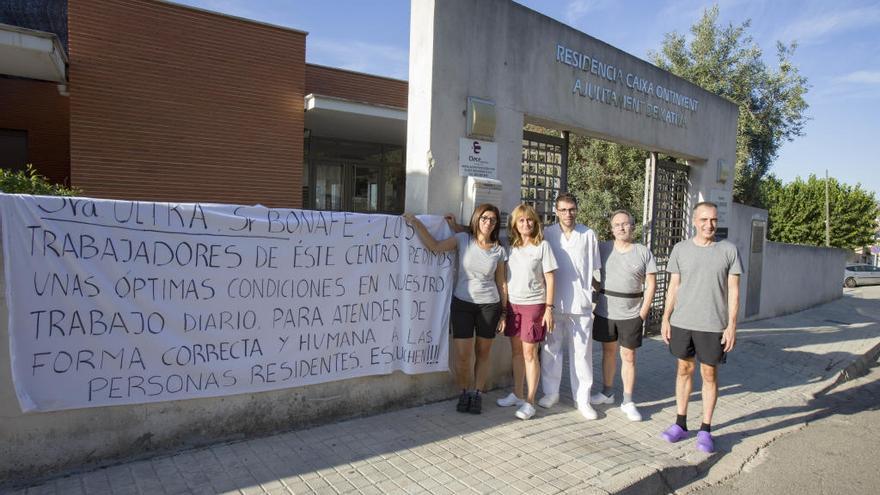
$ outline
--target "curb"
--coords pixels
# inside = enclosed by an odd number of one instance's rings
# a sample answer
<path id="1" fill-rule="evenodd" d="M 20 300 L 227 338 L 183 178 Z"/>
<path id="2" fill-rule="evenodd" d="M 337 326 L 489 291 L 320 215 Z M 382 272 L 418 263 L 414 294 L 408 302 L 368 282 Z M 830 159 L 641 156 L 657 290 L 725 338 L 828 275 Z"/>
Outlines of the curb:
<path id="1" fill-rule="evenodd" d="M 613 477 L 602 487 L 609 493 L 619 495 L 662 495 L 673 493 L 677 487 L 681 487 L 698 478 L 701 473 L 698 465 L 682 463 L 678 463 L 655 467 L 642 467 L 637 474 L 632 471 Z"/>
<path id="2" fill-rule="evenodd" d="M 867 374 L 872 364 L 877 361 L 880 356 L 880 342 L 878 342 L 868 351 L 855 359 L 847 366 L 839 372 L 836 379 L 821 389 L 811 395 L 814 399 L 826 394 L 842 383 L 858 378 Z"/>

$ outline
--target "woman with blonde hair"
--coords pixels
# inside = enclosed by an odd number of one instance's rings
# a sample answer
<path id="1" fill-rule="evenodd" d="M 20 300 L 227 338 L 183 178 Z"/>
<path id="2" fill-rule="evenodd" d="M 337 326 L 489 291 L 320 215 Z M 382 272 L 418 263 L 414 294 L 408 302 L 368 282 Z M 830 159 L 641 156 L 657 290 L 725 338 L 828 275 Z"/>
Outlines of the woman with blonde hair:
<path id="1" fill-rule="evenodd" d="M 500 406 L 520 405 L 515 414 L 518 418 L 526 420 L 535 415 L 535 398 L 540 377 L 539 349 L 546 333 L 553 330 L 554 272 L 558 266 L 549 244 L 543 237 L 542 223 L 533 207 L 522 203 L 510 213 L 509 227 L 510 245 L 508 256 L 507 283 L 509 302 L 504 333 L 510 338 L 514 381 L 514 392 L 506 397 L 497 401 Z M 523 376 L 527 384 L 527 394 L 523 395 Z"/>
<path id="2" fill-rule="evenodd" d="M 453 337 L 454 367 L 457 384 L 462 391 L 456 408 L 458 412 L 481 413 L 482 399 L 490 364 L 489 360 L 492 343 L 496 333 L 503 330 L 507 298 L 505 264 L 506 254 L 499 241 L 500 215 L 498 208 L 490 204 L 483 204 L 474 209 L 468 229 L 458 226 L 451 215 L 445 217 L 454 231 L 465 230 L 441 241 L 436 240 L 427 230 L 419 219 L 411 214 L 403 215 L 407 222 L 412 225 L 423 244 L 432 251 L 439 252 L 458 250 L 458 270 L 453 292 L 450 315 Z M 472 357 L 475 363 L 471 369 Z"/>

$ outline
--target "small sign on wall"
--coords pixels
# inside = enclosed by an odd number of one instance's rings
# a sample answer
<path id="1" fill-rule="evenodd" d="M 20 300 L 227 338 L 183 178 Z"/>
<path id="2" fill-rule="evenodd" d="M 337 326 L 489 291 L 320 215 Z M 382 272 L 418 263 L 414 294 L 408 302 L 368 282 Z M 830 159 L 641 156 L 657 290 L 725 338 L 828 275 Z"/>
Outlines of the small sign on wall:
<path id="1" fill-rule="evenodd" d="M 466 176 L 497 179 L 497 144 L 492 142 L 478 140 L 466 138 L 460 138 L 460 153 L 459 157 L 460 171 L 460 176 Z"/>
<path id="2" fill-rule="evenodd" d="M 728 227 L 728 219 L 732 201 L 732 191 L 721 189 L 710 189 L 708 200 L 714 203 L 717 205 L 718 221 L 719 232 L 722 227 Z"/>
<path id="3" fill-rule="evenodd" d="M 501 182 L 495 179 L 477 178 L 472 176 L 467 178 L 465 190 L 461 223 L 468 226 L 474 208 L 482 204 L 487 203 L 494 205 L 500 209 L 503 201 L 503 187 Z M 505 228 L 507 220 L 507 213 L 501 212 L 501 229 Z"/>

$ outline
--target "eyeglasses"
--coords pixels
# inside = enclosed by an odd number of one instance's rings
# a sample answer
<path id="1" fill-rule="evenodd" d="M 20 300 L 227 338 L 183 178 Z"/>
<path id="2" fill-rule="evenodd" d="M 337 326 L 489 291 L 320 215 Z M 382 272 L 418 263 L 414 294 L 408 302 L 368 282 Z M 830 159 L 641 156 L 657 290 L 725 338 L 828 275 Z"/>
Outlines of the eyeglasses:
<path id="1" fill-rule="evenodd" d="M 478 219 L 482 222 L 486 222 L 490 224 L 494 224 L 498 221 L 496 217 L 492 216 L 482 216 Z"/>
<path id="2" fill-rule="evenodd" d="M 561 209 L 557 208 L 557 212 L 561 214 L 566 213 L 566 214 L 571 213 L 569 214 L 574 214 L 577 212 L 577 208 L 569 208 Z"/>
<path id="3" fill-rule="evenodd" d="M 612 228 L 617 229 L 622 229 L 629 228 L 633 226 L 631 223 L 614 223 L 616 224 L 612 224 Z"/>

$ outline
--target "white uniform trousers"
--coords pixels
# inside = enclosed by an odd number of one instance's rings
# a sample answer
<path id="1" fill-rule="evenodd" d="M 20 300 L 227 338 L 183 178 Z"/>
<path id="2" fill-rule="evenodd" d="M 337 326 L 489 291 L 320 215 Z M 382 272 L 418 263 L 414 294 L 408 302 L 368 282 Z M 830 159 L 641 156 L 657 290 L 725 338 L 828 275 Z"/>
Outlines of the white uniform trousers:
<path id="1" fill-rule="evenodd" d="M 542 388 L 544 394 L 558 394 L 562 377 L 563 361 L 563 345 L 567 343 L 569 355 L 571 389 L 575 404 L 579 408 L 583 405 L 589 405 L 590 391 L 593 382 L 592 349 L 592 331 L 593 319 L 592 314 L 580 315 L 554 313 L 555 328 L 552 333 L 548 333 L 542 346 L 541 361 Z"/>

